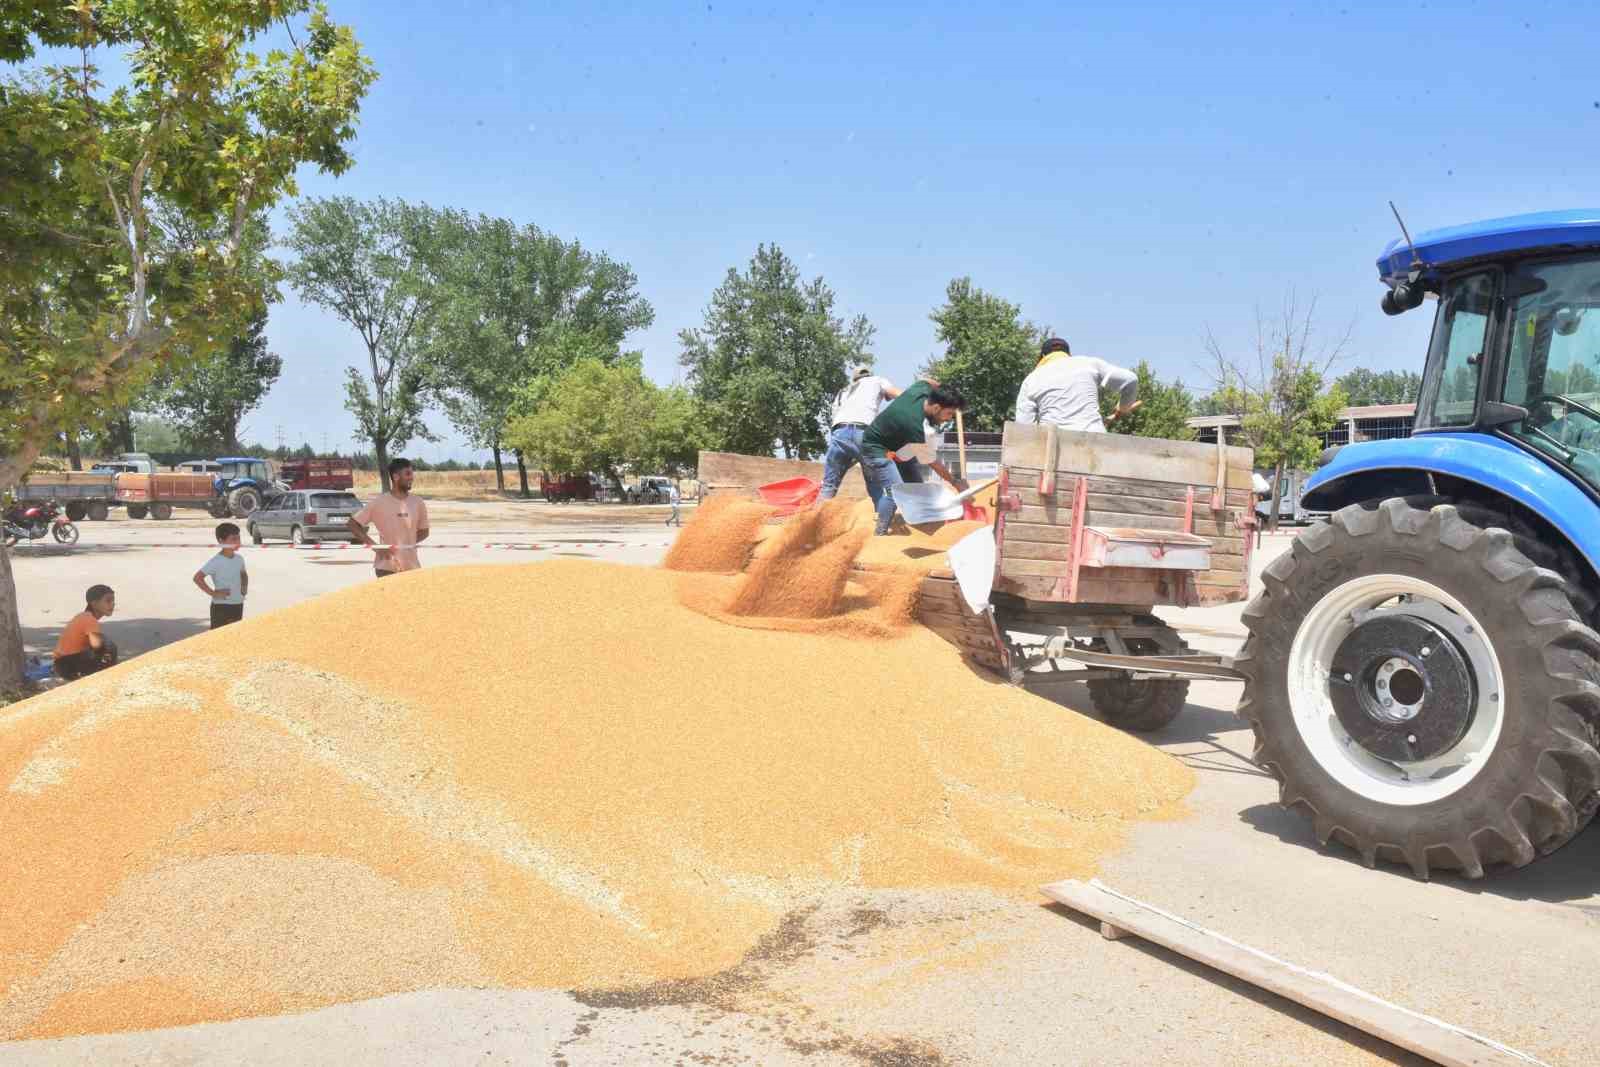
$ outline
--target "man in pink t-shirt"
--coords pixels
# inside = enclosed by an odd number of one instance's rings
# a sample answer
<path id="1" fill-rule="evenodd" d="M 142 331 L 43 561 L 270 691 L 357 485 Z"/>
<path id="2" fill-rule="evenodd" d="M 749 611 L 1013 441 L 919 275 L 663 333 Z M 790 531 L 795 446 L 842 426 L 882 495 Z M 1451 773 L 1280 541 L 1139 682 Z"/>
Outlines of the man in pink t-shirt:
<path id="1" fill-rule="evenodd" d="M 414 475 L 412 464 L 406 459 L 394 459 L 389 464 L 391 490 L 375 498 L 349 519 L 349 527 L 358 541 L 372 547 L 377 545 L 367 533 L 368 523 L 376 526 L 383 547 L 376 547 L 375 571 L 378 578 L 421 568 L 416 547 L 430 534 L 426 502 L 411 494 Z"/>

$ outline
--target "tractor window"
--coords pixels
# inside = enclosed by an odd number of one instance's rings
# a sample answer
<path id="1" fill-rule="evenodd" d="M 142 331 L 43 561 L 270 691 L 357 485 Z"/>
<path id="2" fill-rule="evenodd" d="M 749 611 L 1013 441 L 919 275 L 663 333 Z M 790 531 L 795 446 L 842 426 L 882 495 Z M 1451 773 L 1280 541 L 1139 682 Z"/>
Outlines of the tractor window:
<path id="1" fill-rule="evenodd" d="M 1593 483 L 1600 484 L 1600 258 L 1526 265 L 1507 278 L 1510 331 L 1504 395 L 1506 402 L 1529 408 L 1529 418 L 1508 428 L 1510 432 L 1566 464 Z"/>
<path id="2" fill-rule="evenodd" d="M 1420 428 L 1438 428 L 1470 425 L 1474 419 L 1489 317 L 1494 295 L 1495 279 L 1491 273 L 1479 273 L 1448 282 L 1441 294 L 1418 410 Z"/>

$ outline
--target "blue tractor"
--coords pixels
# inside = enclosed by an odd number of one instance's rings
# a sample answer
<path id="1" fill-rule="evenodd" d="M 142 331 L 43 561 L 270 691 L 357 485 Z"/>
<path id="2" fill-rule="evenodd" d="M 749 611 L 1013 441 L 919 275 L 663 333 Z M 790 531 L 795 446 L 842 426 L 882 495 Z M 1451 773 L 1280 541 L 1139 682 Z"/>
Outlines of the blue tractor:
<path id="1" fill-rule="evenodd" d="M 211 511 L 217 517 L 246 518 L 261 507 L 265 499 L 276 491 L 269 463 L 265 459 L 244 457 L 227 457 L 216 460 L 220 469 L 214 481 L 216 500 Z"/>
<path id="2" fill-rule="evenodd" d="M 1264 590 L 1245 610 L 1248 639 L 1234 666 L 1246 682 L 1239 712 L 1255 729 L 1257 761 L 1279 779 L 1282 803 L 1309 815 L 1321 842 L 1341 841 L 1373 866 L 1380 860 L 1406 864 L 1420 877 L 1448 868 L 1475 879 L 1496 868 L 1520 867 L 1568 842 L 1591 821 L 1600 799 L 1600 211 L 1565 211 L 1493 220 L 1394 241 L 1378 262 L 1387 314 L 1400 314 L 1435 298 L 1434 322 L 1411 439 L 1345 445 L 1332 451 L 1305 491 L 1305 507 L 1332 513 L 1264 571 Z"/>

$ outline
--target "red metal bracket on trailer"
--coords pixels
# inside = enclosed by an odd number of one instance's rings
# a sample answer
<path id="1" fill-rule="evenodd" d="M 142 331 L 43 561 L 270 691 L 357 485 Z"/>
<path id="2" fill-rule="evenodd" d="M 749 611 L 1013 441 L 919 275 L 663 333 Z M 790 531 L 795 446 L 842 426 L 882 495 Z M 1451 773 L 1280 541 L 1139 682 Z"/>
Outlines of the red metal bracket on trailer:
<path id="1" fill-rule="evenodd" d="M 1079 583 L 1079 577 L 1084 551 L 1084 533 L 1087 505 L 1087 476 L 1080 475 L 1077 479 L 1074 495 L 1073 512 L 1070 539 L 1072 558 L 1068 581 L 1067 598 L 1068 602 L 1076 602 Z"/>

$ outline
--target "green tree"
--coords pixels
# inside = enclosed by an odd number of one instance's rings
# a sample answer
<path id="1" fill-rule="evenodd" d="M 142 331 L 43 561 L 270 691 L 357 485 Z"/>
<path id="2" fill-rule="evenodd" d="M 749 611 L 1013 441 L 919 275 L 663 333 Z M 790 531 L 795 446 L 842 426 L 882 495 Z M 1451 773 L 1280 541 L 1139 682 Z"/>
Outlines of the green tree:
<path id="1" fill-rule="evenodd" d="M 618 363 L 610 364 L 595 358 L 585 358 L 552 379 L 535 384 L 536 393 L 528 414 L 515 416 L 507 427 L 505 441 L 528 456 L 540 469 L 563 473 L 604 472 L 612 482 L 619 479 L 621 469 L 649 454 L 650 432 L 658 401 L 658 390 L 643 374 L 637 352 Z"/>
<path id="2" fill-rule="evenodd" d="M 1014 416 L 1017 395 L 1024 377 L 1035 368 L 1043 331 L 1021 317 L 1020 307 L 974 286 L 970 278 L 962 277 L 948 283 L 945 303 L 930 314 L 946 351 L 923 368 L 928 377 L 957 386 L 969 402 L 964 421 L 967 429 L 999 431 Z"/>
<path id="3" fill-rule="evenodd" d="M 1194 432 L 1187 424 L 1193 405 L 1190 395 L 1180 380 L 1167 384 L 1161 381 L 1146 361 L 1141 361 L 1136 368 L 1138 383 L 1137 399 L 1141 402 L 1135 410 L 1108 423 L 1108 431 L 1115 433 L 1182 441 L 1194 440 Z M 1109 420 L 1116 409 L 1118 397 L 1102 396 L 1102 415 Z"/>
<path id="4" fill-rule="evenodd" d="M 347 149 L 359 103 L 375 76 L 352 33 L 308 0 L 243 3 L 232 0 L 75 0 L 58 4 L 0 3 L 0 60 L 10 64 L 0 83 L 0 351 L 0 485 L 12 484 L 59 433 L 125 411 L 132 396 L 175 351 L 206 349 L 263 300 L 259 278 L 238 270 L 247 221 L 295 190 L 294 174 L 304 162 L 336 175 L 352 164 Z M 9 559 L 0 551 L 0 690 L 19 684 L 23 656 Z M 130 57 L 127 82 L 110 89 L 100 80 L 99 65 L 112 49 Z M 292 47 L 258 51 L 260 36 L 308 15 Z M 195 224 L 190 232 L 221 235 L 192 242 L 161 225 L 160 206 Z M 56 61 L 21 68 L 43 46 Z"/>
<path id="5" fill-rule="evenodd" d="M 680 331 L 681 363 L 687 369 L 690 388 L 711 414 L 719 448 L 764 456 L 779 448 L 785 457 L 811 458 L 825 449 L 824 429 L 831 399 L 845 384 L 848 365 L 873 361 L 869 351 L 874 330 L 863 315 L 846 322 L 834 315 L 835 295 L 820 276 L 803 284 L 798 268 L 777 245 L 761 244 L 744 272 L 730 267 L 722 284 L 713 292 L 701 328 Z"/>
<path id="6" fill-rule="evenodd" d="M 1208 329 L 1206 344 L 1215 368 L 1217 387 L 1213 395 L 1225 412 L 1240 418 L 1239 432 L 1254 451 L 1256 467 L 1274 469 L 1272 496 L 1268 517 L 1269 528 L 1276 530 L 1283 475 L 1287 470 L 1312 468 L 1320 453 L 1322 435 L 1335 425 L 1338 412 L 1348 404 L 1348 397 L 1338 384 L 1325 391 L 1326 376 L 1348 345 L 1350 330 L 1332 342 L 1320 340 L 1315 324 L 1316 300 L 1312 299 L 1303 310 L 1291 291 L 1279 313 L 1269 319 L 1256 309 L 1254 358 L 1242 362 L 1231 359 Z"/>
<path id="7" fill-rule="evenodd" d="M 639 469 L 647 471 L 657 471 L 675 477 L 685 477 L 696 471 L 699 451 L 713 447 L 715 438 L 708 412 L 687 388 L 675 385 L 658 389 L 643 452 L 638 458 Z"/>
<path id="8" fill-rule="evenodd" d="M 402 449 L 412 438 L 434 440 L 423 419 L 423 394 L 427 378 L 419 346 L 428 318 L 441 298 L 434 240 L 437 214 L 430 208 L 382 198 L 369 202 L 336 197 L 308 200 L 288 211 L 292 230 L 287 243 L 298 258 L 287 270 L 289 281 L 302 298 L 330 310 L 358 332 L 368 352 L 368 372 L 346 367 L 346 408 L 355 416 L 362 436 L 372 443 L 384 492 L 389 488 L 387 464 L 392 450 Z"/>
<path id="9" fill-rule="evenodd" d="M 1360 406 L 1415 403 L 1419 394 L 1421 381 L 1420 374 L 1410 371 L 1374 371 L 1364 368 L 1356 368 L 1341 376 L 1335 383 L 1345 391 L 1350 406 Z"/>
<path id="10" fill-rule="evenodd" d="M 152 405 L 179 427 L 183 448 L 216 454 L 237 454 L 240 447 L 238 432 L 242 418 L 258 406 L 281 374 L 282 358 L 268 350 L 265 334 L 267 311 L 260 307 L 225 348 L 218 349 L 188 363 L 175 365 L 158 380 Z"/>
<path id="11" fill-rule="evenodd" d="M 637 292 L 637 277 L 629 266 L 528 225 L 519 227 L 509 220 L 444 211 L 436 228 L 440 299 L 421 342 L 432 390 L 448 417 L 473 447 L 489 449 L 493 453 L 499 489 L 504 490 L 501 440 L 521 385 L 530 380 L 557 374 L 586 354 L 615 362 L 625 336 L 654 322 L 653 308 Z M 518 458 L 524 496 L 528 494 L 526 468 Z"/>

